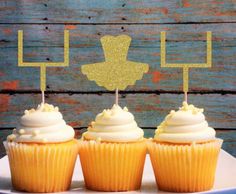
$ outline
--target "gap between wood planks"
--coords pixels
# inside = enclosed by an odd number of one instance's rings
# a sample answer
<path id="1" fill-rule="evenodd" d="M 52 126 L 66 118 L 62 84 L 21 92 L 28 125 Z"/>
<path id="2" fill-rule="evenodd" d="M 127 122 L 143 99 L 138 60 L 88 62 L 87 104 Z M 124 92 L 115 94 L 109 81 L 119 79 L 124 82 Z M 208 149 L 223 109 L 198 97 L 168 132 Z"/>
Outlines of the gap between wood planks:
<path id="1" fill-rule="evenodd" d="M 18 22 L 6 23 L 0 23 L 0 25 L 35 25 L 180 25 L 203 24 L 223 24 L 232 23 L 236 23 L 236 21 L 216 21 L 212 22 L 208 21 L 206 22 L 182 22 L 178 23 L 172 22 L 160 23 L 162 22 L 146 23 L 140 23 L 130 22 L 108 23 L 87 23 L 69 22 L 67 23 L 63 22 L 53 23 L 55 22 L 47 23 L 48 22 L 42 23 L 44 22 L 38 23 L 30 23 L 22 22 L 16 23 Z"/>
<path id="2" fill-rule="evenodd" d="M 106 94 L 112 94 L 115 92 L 111 91 L 104 91 L 100 90 L 94 91 L 71 91 L 67 90 L 61 91 L 54 91 L 50 90 L 45 92 L 45 95 L 50 94 L 66 94 L 70 95 L 77 94 L 99 94 L 97 95 Z M 119 91 L 119 94 L 157 94 L 155 95 L 164 94 L 183 94 L 183 92 L 181 91 L 175 91 L 157 90 L 147 90 L 149 91 L 143 90 L 137 90 L 139 91 L 133 90 L 129 90 L 127 91 Z M 203 91 L 197 90 L 192 90 L 194 91 L 189 91 L 188 94 L 219 94 L 223 95 L 230 94 L 236 94 L 236 91 L 228 90 L 207 90 Z M 0 90 L 0 94 L 7 94 L 11 95 L 18 94 L 41 94 L 41 91 L 35 90 Z"/>

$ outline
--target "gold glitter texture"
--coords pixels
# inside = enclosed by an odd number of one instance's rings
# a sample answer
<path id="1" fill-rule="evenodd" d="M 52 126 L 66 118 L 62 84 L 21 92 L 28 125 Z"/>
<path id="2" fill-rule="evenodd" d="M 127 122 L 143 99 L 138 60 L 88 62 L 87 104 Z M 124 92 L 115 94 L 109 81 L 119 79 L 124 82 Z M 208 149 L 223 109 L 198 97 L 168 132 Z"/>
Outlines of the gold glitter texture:
<path id="1" fill-rule="evenodd" d="M 23 32 L 24 31 L 20 30 L 18 32 L 18 66 L 29 67 L 40 67 L 40 87 L 41 91 L 45 91 L 46 89 L 46 67 L 56 67 L 56 66 L 60 67 L 65 66 L 69 66 L 69 31 L 67 30 L 64 31 L 64 61 L 62 62 L 24 62 L 23 59 Z"/>
<path id="2" fill-rule="evenodd" d="M 88 79 L 97 83 L 97 85 L 105 87 L 108 90 L 114 90 L 116 89 L 123 90 L 129 85 L 134 85 L 136 81 L 142 79 L 144 73 L 148 73 L 147 72 L 149 68 L 148 64 L 140 63 L 132 61 L 127 60 L 127 55 L 131 40 L 131 37 L 124 35 L 120 35 L 115 37 L 106 35 L 101 38 L 101 42 L 104 53 L 105 58 L 105 62 L 96 63 L 92 64 L 87 64 L 82 66 L 82 73 L 87 75 Z"/>
<path id="3" fill-rule="evenodd" d="M 208 62 L 204 63 L 166 63 L 166 32 L 162 31 L 164 32 L 161 32 L 161 67 L 176 68 L 183 68 L 183 90 L 186 94 L 188 92 L 189 84 L 189 68 L 208 68 L 212 66 L 212 33 L 209 31 L 207 31 L 207 46 L 206 51 L 207 49 L 206 61 Z"/>

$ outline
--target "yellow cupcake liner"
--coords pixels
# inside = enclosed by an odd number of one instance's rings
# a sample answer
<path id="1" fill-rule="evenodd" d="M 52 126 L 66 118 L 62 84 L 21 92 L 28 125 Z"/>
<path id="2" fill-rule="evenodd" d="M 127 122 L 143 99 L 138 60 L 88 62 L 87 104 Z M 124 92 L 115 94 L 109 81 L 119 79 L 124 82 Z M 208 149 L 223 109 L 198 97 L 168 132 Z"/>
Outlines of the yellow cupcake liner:
<path id="1" fill-rule="evenodd" d="M 78 152 L 78 141 L 74 139 L 74 140 L 67 142 L 63 143 L 47 144 L 35 144 L 8 142 L 4 142 L 5 147 L 8 155 L 11 173 L 12 184 L 15 189 L 20 191 L 35 192 L 54 192 L 65 191 L 70 188 L 71 180 L 73 173 L 74 167 Z"/>
<path id="2" fill-rule="evenodd" d="M 176 192 L 197 192 L 202 191 L 209 190 L 213 187 L 217 162 L 220 149 L 223 141 L 221 139 L 217 139 L 210 142 L 203 143 L 199 143 L 188 145 L 180 145 L 164 143 L 158 143 L 154 141 L 149 141 L 147 144 L 156 180 L 157 185 L 160 190 Z"/>
<path id="3" fill-rule="evenodd" d="M 97 142 L 92 140 L 88 141 L 85 140 L 80 142 L 80 147 L 79 152 L 81 164 L 85 182 L 86 187 L 91 190 L 102 191 L 129 191 L 136 190 L 140 189 L 145 159 L 146 157 L 146 142 L 142 141 L 133 143 L 113 143 Z"/>

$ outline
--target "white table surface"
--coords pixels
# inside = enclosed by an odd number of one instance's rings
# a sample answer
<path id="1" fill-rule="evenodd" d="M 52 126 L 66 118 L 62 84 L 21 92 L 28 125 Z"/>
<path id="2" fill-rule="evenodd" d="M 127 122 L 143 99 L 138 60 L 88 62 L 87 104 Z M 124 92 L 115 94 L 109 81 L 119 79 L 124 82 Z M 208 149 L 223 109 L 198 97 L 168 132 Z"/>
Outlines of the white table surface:
<path id="1" fill-rule="evenodd" d="M 223 150 L 221 150 L 217 168 L 216 177 L 214 188 L 210 191 L 206 192 L 201 193 L 219 193 L 236 194 L 236 158 L 235 158 Z M 171 193 L 157 190 L 154 176 L 150 160 L 149 155 L 147 155 L 146 161 L 144 169 L 141 191 L 123 192 L 121 193 L 156 193 L 160 194 L 164 193 L 166 194 Z M 7 155 L 0 160 L 0 193 L 22 193 L 12 190 L 8 160 Z M 97 193 L 94 191 L 90 191 L 85 188 L 83 180 L 82 170 L 81 170 L 79 158 L 78 157 L 76 164 L 72 180 L 71 190 L 67 192 L 62 193 L 81 193 L 79 194 L 88 193 Z M 108 191 L 103 193 L 108 194 Z M 98 192 L 101 194 L 104 192 Z"/>

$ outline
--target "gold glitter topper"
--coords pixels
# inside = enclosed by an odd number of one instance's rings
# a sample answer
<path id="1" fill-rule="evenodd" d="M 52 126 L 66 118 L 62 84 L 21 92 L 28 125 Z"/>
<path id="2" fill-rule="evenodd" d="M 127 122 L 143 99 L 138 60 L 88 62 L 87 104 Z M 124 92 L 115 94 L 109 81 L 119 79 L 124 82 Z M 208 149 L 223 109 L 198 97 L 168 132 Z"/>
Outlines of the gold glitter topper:
<path id="1" fill-rule="evenodd" d="M 212 33 L 209 31 L 207 31 L 207 46 L 206 48 L 207 52 L 206 59 L 206 63 L 166 63 L 166 32 L 162 31 L 164 32 L 161 32 L 161 67 L 178 68 L 183 68 L 183 90 L 185 94 L 185 101 L 187 101 L 187 94 L 189 86 L 189 68 L 208 68 L 212 66 Z"/>
<path id="2" fill-rule="evenodd" d="M 24 31 L 20 30 L 18 32 L 18 66 L 29 67 L 40 67 L 40 88 L 42 92 L 42 100 L 44 104 L 44 92 L 46 89 L 46 67 L 56 67 L 56 66 L 60 67 L 65 66 L 69 66 L 69 31 L 67 30 L 64 31 L 64 61 L 62 62 L 24 62 L 23 59 L 23 32 Z"/>
<path id="3" fill-rule="evenodd" d="M 143 74 L 147 72 L 149 68 L 148 64 L 140 63 L 132 61 L 127 60 L 127 55 L 131 40 L 131 37 L 124 35 L 120 35 L 115 37 L 107 35 L 101 38 L 101 42 L 104 53 L 105 58 L 105 62 L 101 62 L 92 64 L 87 64 L 82 66 L 82 73 L 87 75 L 88 79 L 96 82 L 99 86 L 103 86 L 108 90 L 123 90 L 129 85 L 134 85 L 136 81 L 142 79 Z"/>

